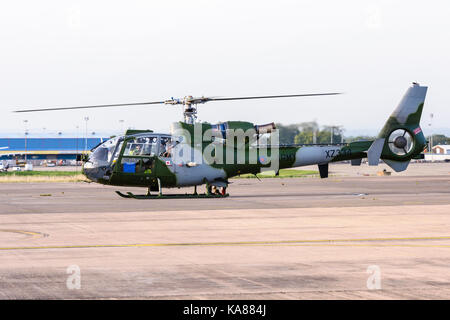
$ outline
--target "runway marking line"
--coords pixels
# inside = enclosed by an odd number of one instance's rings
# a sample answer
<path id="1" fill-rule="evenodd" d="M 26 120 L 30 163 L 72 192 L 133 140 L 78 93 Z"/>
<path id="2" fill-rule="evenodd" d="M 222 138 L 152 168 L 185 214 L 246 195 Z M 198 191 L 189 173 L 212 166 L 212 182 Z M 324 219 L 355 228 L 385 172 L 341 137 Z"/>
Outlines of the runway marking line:
<path id="1" fill-rule="evenodd" d="M 42 233 L 38 232 L 21 230 L 7 229 L 0 229 L 0 232 L 15 233 L 23 234 L 25 235 L 29 235 L 33 237 L 34 238 L 42 237 L 46 237 L 49 235 Z"/>
<path id="2" fill-rule="evenodd" d="M 271 246 L 275 245 L 308 246 L 387 246 L 410 247 L 450 247 L 449 245 L 394 244 L 338 244 L 341 242 L 376 242 L 399 241 L 441 240 L 450 240 L 450 236 L 439 236 L 435 237 L 410 237 L 388 238 L 367 238 L 345 239 L 328 239 L 306 240 L 291 240 L 269 241 L 249 241 L 227 242 L 200 242 L 178 243 L 154 243 L 122 244 L 84 245 L 59 245 L 37 246 L 5 247 L 0 247 L 0 250 L 20 250 L 43 249 L 60 249 L 83 248 L 109 248 L 132 247 L 163 247 L 186 246 L 227 246 L 266 245 Z"/>

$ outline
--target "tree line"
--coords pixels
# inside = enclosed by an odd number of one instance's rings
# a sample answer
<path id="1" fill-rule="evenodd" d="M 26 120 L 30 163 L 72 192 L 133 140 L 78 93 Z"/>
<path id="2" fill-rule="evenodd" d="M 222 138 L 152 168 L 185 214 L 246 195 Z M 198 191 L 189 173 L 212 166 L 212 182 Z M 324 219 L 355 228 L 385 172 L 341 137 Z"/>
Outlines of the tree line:
<path id="1" fill-rule="evenodd" d="M 275 124 L 279 131 L 280 144 L 317 144 L 340 143 L 347 143 L 360 140 L 375 140 L 377 136 L 344 136 L 345 128 L 342 126 L 320 126 L 315 120 L 310 122 L 304 122 L 296 124 L 284 125 L 279 123 Z M 450 138 L 442 134 L 433 134 L 433 146 L 445 144 L 450 144 Z M 428 135 L 426 139 L 429 139 Z"/>

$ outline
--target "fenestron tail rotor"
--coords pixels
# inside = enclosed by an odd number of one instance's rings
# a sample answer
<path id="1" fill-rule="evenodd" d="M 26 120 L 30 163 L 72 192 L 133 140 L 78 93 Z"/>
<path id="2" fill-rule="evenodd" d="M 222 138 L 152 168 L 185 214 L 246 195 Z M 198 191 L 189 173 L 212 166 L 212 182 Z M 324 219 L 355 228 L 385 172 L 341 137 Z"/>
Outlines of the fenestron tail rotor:
<path id="1" fill-rule="evenodd" d="M 116 104 L 94 105 L 84 106 L 62 107 L 27 109 L 17 110 L 13 112 L 20 113 L 32 112 L 51 111 L 69 110 L 82 109 L 115 107 L 127 106 L 152 105 L 162 104 L 169 105 L 184 105 L 184 119 L 186 123 L 194 123 L 197 118 L 197 113 L 196 104 L 202 104 L 213 101 L 227 101 L 240 100 L 263 99 L 285 98 L 300 97 L 325 96 L 341 94 L 334 92 L 332 93 L 315 93 L 301 94 L 279 95 L 256 96 L 234 97 L 200 97 L 186 96 L 181 99 L 177 99 L 173 98 L 163 101 L 141 102 Z"/>

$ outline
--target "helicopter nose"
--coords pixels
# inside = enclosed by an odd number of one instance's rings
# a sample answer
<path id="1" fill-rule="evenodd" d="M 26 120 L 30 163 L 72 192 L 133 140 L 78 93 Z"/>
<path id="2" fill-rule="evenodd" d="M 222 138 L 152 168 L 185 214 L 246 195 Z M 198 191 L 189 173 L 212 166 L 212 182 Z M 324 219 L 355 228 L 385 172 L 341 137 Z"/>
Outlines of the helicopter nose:
<path id="1" fill-rule="evenodd" d="M 105 176 L 105 172 L 107 171 L 107 167 L 105 166 L 101 166 L 95 163 L 89 161 L 84 164 L 82 168 L 82 172 L 88 179 L 92 181 L 97 182 Z"/>
<path id="2" fill-rule="evenodd" d="M 85 162 L 82 167 L 82 172 L 88 179 L 92 181 L 96 181 L 96 169 L 93 165 L 93 163 L 88 161 L 89 162 Z"/>

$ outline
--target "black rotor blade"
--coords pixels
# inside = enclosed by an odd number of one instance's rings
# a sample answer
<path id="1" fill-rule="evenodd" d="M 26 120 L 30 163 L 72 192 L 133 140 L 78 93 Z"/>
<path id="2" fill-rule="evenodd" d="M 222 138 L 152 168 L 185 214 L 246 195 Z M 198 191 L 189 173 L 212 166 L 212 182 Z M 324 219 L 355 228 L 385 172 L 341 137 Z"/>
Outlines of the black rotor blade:
<path id="1" fill-rule="evenodd" d="M 239 100 L 260 99 L 280 98 L 299 97 L 318 96 L 337 95 L 342 93 L 313 93 L 311 94 L 304 94 L 284 95 L 280 95 L 260 96 L 238 97 L 222 98 L 208 98 L 208 101 L 218 101 Z"/>
<path id="2" fill-rule="evenodd" d="M 158 101 L 157 102 L 153 102 L 131 103 L 120 104 L 98 105 L 86 106 L 66 107 L 62 107 L 35 109 L 17 110 L 13 112 L 19 113 L 30 112 L 49 111 L 64 110 L 79 109 L 98 108 L 109 107 L 128 106 L 145 105 L 164 104 L 164 101 Z"/>

